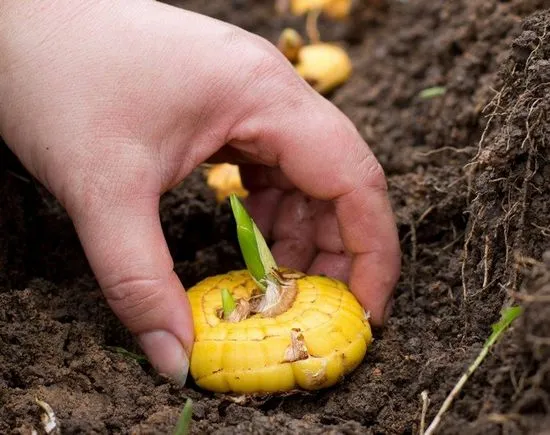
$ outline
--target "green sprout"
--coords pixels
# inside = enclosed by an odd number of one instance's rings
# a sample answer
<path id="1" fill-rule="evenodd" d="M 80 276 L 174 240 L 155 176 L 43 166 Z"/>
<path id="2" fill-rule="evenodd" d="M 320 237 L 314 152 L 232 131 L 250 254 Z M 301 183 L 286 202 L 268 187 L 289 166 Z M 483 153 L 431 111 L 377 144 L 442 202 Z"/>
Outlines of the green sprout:
<path id="1" fill-rule="evenodd" d="M 180 415 L 173 435 L 188 435 L 191 421 L 192 417 L 192 406 L 193 402 L 192 399 L 188 398 Z"/>
<path id="2" fill-rule="evenodd" d="M 236 223 L 238 240 L 245 263 L 248 270 L 258 286 L 264 291 L 266 290 L 268 281 L 272 281 L 272 272 L 278 268 L 276 263 L 266 242 L 260 231 L 237 196 L 233 193 L 230 197 L 230 202 Z"/>
<path id="3" fill-rule="evenodd" d="M 229 290 L 225 288 L 224 287 L 221 291 L 222 301 L 223 313 L 223 317 L 226 318 L 230 316 L 236 308 L 236 304 L 235 300 Z"/>
<path id="4" fill-rule="evenodd" d="M 500 320 L 496 323 L 492 325 L 492 332 L 488 339 L 486 340 L 482 349 L 475 360 L 461 377 L 443 403 L 434 419 L 423 435 L 432 435 L 441 421 L 442 416 L 450 407 L 454 399 L 456 398 L 467 381 L 483 361 L 489 352 L 492 346 L 496 343 L 511 324 L 517 318 L 522 314 L 524 308 L 517 306 L 513 306 L 502 311 Z"/>
<path id="5" fill-rule="evenodd" d="M 444 95 L 446 92 L 446 88 L 442 86 L 437 86 L 433 87 L 427 88 L 421 91 L 419 95 L 421 99 L 432 99 L 432 98 Z"/>

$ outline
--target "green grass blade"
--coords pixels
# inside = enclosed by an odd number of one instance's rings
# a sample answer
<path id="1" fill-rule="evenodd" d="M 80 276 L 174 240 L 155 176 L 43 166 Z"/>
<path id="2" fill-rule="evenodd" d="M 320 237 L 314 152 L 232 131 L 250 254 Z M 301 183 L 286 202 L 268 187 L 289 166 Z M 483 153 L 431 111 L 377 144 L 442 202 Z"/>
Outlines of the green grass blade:
<path id="1" fill-rule="evenodd" d="M 419 95 L 421 99 L 431 99 L 440 96 L 444 95 L 446 92 L 446 88 L 441 86 L 434 86 L 436 87 L 427 88 L 421 91 Z"/>
<path id="2" fill-rule="evenodd" d="M 193 401 L 189 398 L 188 398 L 182 411 L 180 415 L 174 431 L 173 435 L 188 435 L 190 430 L 190 425 L 192 417 L 192 407 Z"/>
<path id="3" fill-rule="evenodd" d="M 460 394 L 460 392 L 468 380 L 480 365 L 488 354 L 493 345 L 495 344 L 516 318 L 518 318 L 523 312 L 523 308 L 519 306 L 514 306 L 503 310 L 499 321 L 492 325 L 492 333 L 485 342 L 480 352 L 474 361 L 463 374 L 444 401 L 438 412 L 424 434 L 425 435 L 433 435 L 441 421 L 443 415 L 450 407 L 455 398 Z"/>
<path id="4" fill-rule="evenodd" d="M 235 194 L 230 195 L 230 202 L 237 226 L 237 234 L 242 254 L 248 270 L 252 276 L 261 287 L 265 288 L 264 282 L 271 270 L 278 268 L 264 238 L 241 202 Z"/>
<path id="5" fill-rule="evenodd" d="M 512 306 L 502 311 L 501 316 L 498 322 L 492 325 L 492 333 L 486 341 L 484 345 L 484 349 L 490 347 L 497 341 L 500 336 L 510 325 L 513 321 L 523 313 L 523 308 L 520 306 Z"/>

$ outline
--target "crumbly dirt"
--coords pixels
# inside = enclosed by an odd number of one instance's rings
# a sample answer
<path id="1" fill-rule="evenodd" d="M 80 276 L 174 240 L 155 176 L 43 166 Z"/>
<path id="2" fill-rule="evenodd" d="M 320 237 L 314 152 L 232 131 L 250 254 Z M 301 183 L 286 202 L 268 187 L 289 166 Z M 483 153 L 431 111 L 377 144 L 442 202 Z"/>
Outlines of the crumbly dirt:
<path id="1" fill-rule="evenodd" d="M 439 433 L 500 434 L 541 434 L 550 424 L 550 209 L 550 13 L 544 0 L 459 0 L 446 2 L 423 0 L 389 0 L 357 3 L 352 19 L 342 23 L 321 22 L 323 39 L 340 41 L 348 47 L 356 70 L 349 82 L 329 96 L 354 122 L 385 167 L 400 234 L 404 258 L 402 278 L 397 289 L 394 315 L 386 328 L 376 331 L 376 339 L 362 365 L 338 386 L 318 393 L 241 402 L 207 393 L 191 385 L 181 389 L 156 376 L 148 365 L 115 351 L 116 346 L 136 352 L 135 343 L 104 303 L 70 223 L 62 209 L 19 165 L 4 145 L 0 148 L 0 433 L 30 434 L 33 428 L 41 434 L 40 409 L 34 402 L 36 396 L 52 405 L 64 433 L 171 433 L 187 396 L 194 400 L 192 433 L 417 434 L 420 428 L 423 390 L 429 397 L 426 425 L 430 422 L 449 391 L 480 350 L 502 308 L 513 303 L 524 305 L 525 311 L 468 382 L 443 419 Z M 163 224 L 181 281 L 188 286 L 207 276 L 242 266 L 227 205 L 219 206 L 198 172 L 163 198 L 161 210 Z M 303 20 L 275 17 L 272 1 L 237 0 L 222 2 L 188 0 L 180 5 L 236 24 L 273 40 L 287 24 L 303 29 Z M 420 96 L 422 89 L 444 85 L 445 95 L 427 99 Z"/>

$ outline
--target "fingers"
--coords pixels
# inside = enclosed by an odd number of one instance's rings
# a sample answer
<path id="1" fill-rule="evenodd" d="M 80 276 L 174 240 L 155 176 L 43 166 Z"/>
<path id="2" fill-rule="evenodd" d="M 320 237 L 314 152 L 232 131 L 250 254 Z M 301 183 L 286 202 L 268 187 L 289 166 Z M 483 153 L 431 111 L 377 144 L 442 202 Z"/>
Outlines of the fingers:
<path id="1" fill-rule="evenodd" d="M 274 241 L 271 250 L 278 265 L 304 271 L 308 269 L 316 254 L 317 250 L 313 240 L 315 232 L 314 222 L 315 208 L 310 206 L 310 201 L 297 191 L 286 193 L 278 189 L 272 188 L 258 192 L 253 192 L 246 200 L 246 205 L 264 236 Z"/>
<path id="2" fill-rule="evenodd" d="M 277 216 L 273 228 L 273 238 L 275 242 L 272 248 L 273 255 L 279 262 L 281 266 L 291 267 L 299 270 L 307 270 L 314 258 L 317 252 L 317 248 L 314 242 L 315 230 L 314 222 L 316 209 L 311 200 L 298 191 L 285 195 L 279 203 L 277 209 Z"/>
<path id="3" fill-rule="evenodd" d="M 253 215 L 264 235 L 275 240 L 273 248 L 274 256 L 279 263 L 291 268 L 307 271 L 311 274 L 325 274 L 347 282 L 351 260 L 347 254 L 340 235 L 333 203 L 305 198 L 286 177 L 279 168 L 273 168 L 255 165 L 242 165 L 241 170 L 244 185 L 252 192 L 246 201 L 247 207 Z M 304 214 L 298 211 L 307 206 L 308 219 L 304 219 Z"/>
<path id="4" fill-rule="evenodd" d="M 272 248 L 276 261 L 281 265 L 299 270 L 306 271 L 312 275 L 324 274 L 348 282 L 351 263 L 351 257 L 346 251 L 339 232 L 335 211 L 332 203 L 312 200 L 303 197 L 301 193 L 296 190 L 286 191 L 274 188 L 266 188 L 253 193 L 245 200 L 247 208 L 251 213 L 266 238 L 273 238 L 275 242 Z M 304 207 L 306 203 L 308 219 L 304 219 L 304 213 L 300 213 L 299 209 Z"/>
<path id="5" fill-rule="evenodd" d="M 266 188 L 275 188 L 286 191 L 294 189 L 296 188 L 278 167 L 269 167 L 261 165 L 246 164 L 244 165 L 240 165 L 240 173 L 244 186 L 247 190 L 254 191 L 262 190 Z"/>
<path id="6" fill-rule="evenodd" d="M 370 311 L 373 324 L 381 325 L 387 317 L 393 290 L 399 276 L 400 264 L 400 251 L 395 223 L 386 189 L 385 177 L 379 164 L 350 121 L 331 104 L 319 96 L 305 92 L 293 91 L 285 90 L 287 98 L 279 97 L 286 104 L 270 106 L 268 110 L 245 119 L 234 131 L 235 141 L 233 146 L 247 153 L 262 156 L 263 162 L 270 166 L 278 165 L 288 181 L 306 194 L 316 199 L 333 202 L 339 231 L 345 249 L 352 257 L 349 279 L 351 289 L 366 309 Z M 329 257 L 318 259 L 314 265 L 316 271 L 329 265 Z"/>
<path id="7" fill-rule="evenodd" d="M 258 192 L 251 192 L 244 202 L 247 209 L 252 216 L 256 224 L 265 238 L 269 240 L 272 238 L 272 229 L 277 215 L 278 205 L 282 199 L 283 193 L 281 190 L 273 188 L 269 188 Z"/>
<path id="8" fill-rule="evenodd" d="M 184 384 L 187 376 L 190 353 L 193 341 L 193 329 L 191 312 L 184 289 L 173 270 L 173 264 L 160 225 L 158 209 L 158 194 L 129 199 L 107 200 L 92 194 L 93 199 L 71 213 L 78 233 L 91 265 L 108 302 L 118 317 L 138 338 L 139 343 L 158 372 Z"/>
<path id="9" fill-rule="evenodd" d="M 312 275 L 319 275 L 323 274 L 340 280 L 347 283 L 349 280 L 350 268 L 352 260 L 351 256 L 336 254 L 329 252 L 319 252 L 307 272 Z"/>
<path id="10" fill-rule="evenodd" d="M 349 280 L 350 267 L 352 258 L 346 250 L 339 231 L 338 222 L 335 211 L 334 204 L 329 202 L 324 202 L 319 205 L 317 215 L 315 229 L 315 242 L 320 251 L 308 271 L 311 274 L 325 274 L 341 280 L 345 282 Z"/>

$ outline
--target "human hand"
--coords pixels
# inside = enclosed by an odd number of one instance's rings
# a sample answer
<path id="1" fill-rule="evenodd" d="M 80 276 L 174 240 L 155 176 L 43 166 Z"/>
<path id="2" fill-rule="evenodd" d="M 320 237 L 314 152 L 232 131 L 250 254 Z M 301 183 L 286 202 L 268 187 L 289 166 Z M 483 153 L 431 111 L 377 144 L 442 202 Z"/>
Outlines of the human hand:
<path id="1" fill-rule="evenodd" d="M 193 340 L 192 318 L 185 292 L 173 269 L 173 263 L 161 229 L 158 207 L 161 194 L 183 180 L 193 169 L 206 160 L 225 159 L 243 163 L 243 180 L 251 191 L 247 204 L 263 232 L 274 240 L 273 253 L 280 264 L 314 273 L 323 273 L 348 280 L 352 291 L 371 314 L 374 325 L 382 325 L 399 272 L 400 257 L 398 242 L 382 169 L 349 120 L 336 108 L 306 85 L 275 47 L 260 38 L 228 24 L 148 0 L 94 1 L 59 0 L 48 4 L 7 0 L 0 1 L 0 133 L 27 168 L 63 203 L 73 221 L 90 264 L 108 302 L 123 323 L 134 333 L 157 371 L 185 383 Z"/>

